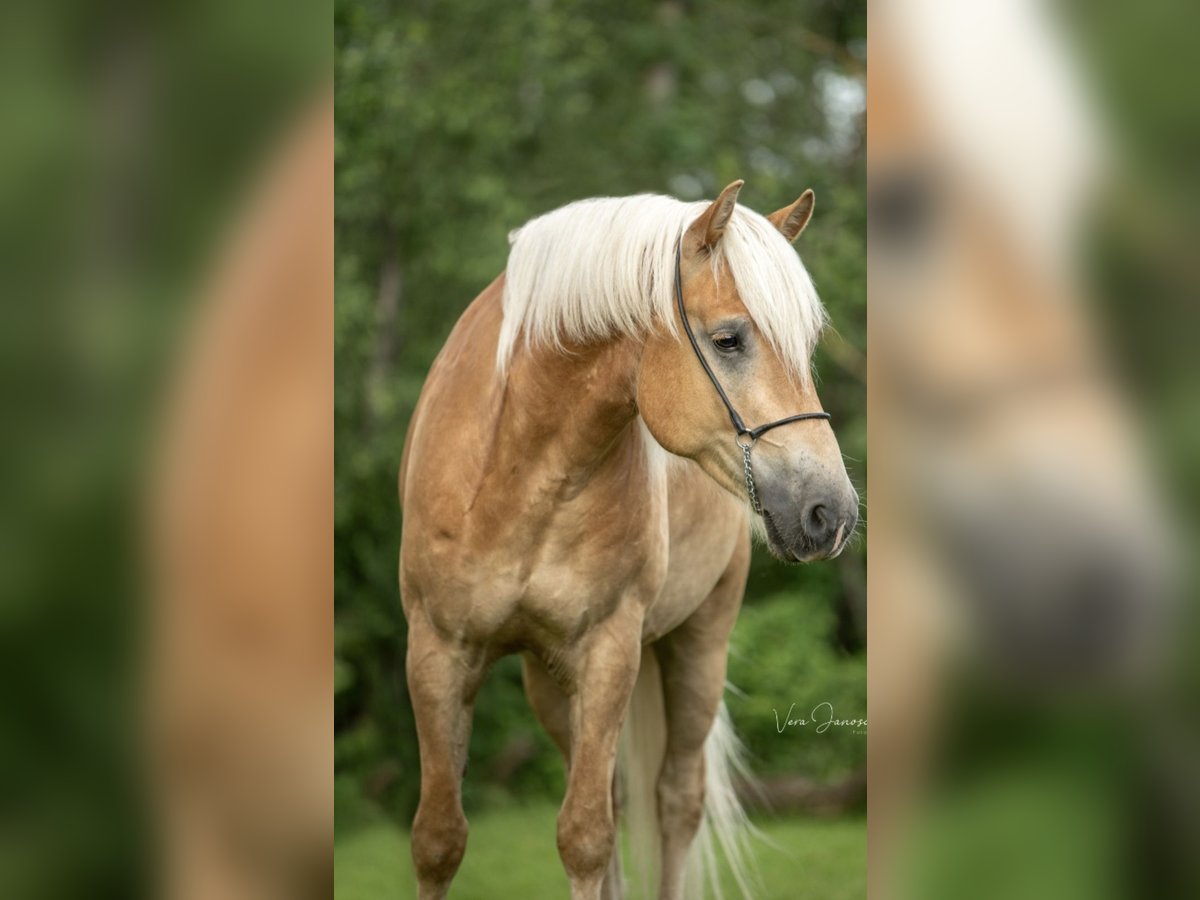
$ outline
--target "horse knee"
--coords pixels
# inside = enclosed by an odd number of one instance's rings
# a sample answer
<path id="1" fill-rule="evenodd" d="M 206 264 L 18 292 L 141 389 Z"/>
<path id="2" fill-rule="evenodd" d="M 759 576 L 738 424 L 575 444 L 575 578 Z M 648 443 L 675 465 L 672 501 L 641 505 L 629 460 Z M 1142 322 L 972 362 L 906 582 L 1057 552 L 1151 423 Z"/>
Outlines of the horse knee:
<path id="1" fill-rule="evenodd" d="M 702 766 L 686 771 L 664 771 L 656 786 L 656 796 L 660 822 L 666 827 L 693 832 L 698 829 L 703 816 L 705 793 L 704 770 Z"/>
<path id="2" fill-rule="evenodd" d="M 419 880 L 432 883 L 444 883 L 453 878 L 465 854 L 468 831 L 468 822 L 460 810 L 450 813 L 428 814 L 422 805 L 414 820 L 411 837 L 411 847 L 414 864 Z"/>
<path id="3" fill-rule="evenodd" d="M 570 877 L 582 879 L 601 877 L 610 864 L 614 851 L 616 830 L 612 816 L 605 810 L 583 814 L 578 811 L 564 809 L 557 819 L 557 844 L 564 867 Z"/>

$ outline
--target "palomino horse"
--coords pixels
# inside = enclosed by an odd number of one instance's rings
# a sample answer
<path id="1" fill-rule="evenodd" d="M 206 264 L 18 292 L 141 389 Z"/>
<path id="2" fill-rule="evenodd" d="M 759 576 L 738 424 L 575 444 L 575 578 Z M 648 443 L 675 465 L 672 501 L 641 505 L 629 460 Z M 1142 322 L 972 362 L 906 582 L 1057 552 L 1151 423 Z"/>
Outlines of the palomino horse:
<path id="1" fill-rule="evenodd" d="M 332 644 L 333 512 L 329 481 L 333 460 L 329 413 L 333 399 L 333 367 L 329 352 L 333 323 L 333 249 L 328 230 L 333 212 L 333 100 L 326 96 L 283 140 L 230 239 L 201 304 L 166 409 L 146 510 L 148 569 L 154 598 L 148 628 L 147 734 L 150 787 L 163 840 L 159 894 L 171 900 L 273 900 L 326 897 L 332 893 L 333 808 L 330 651 Z"/>
<path id="2" fill-rule="evenodd" d="M 870 192 L 870 408 L 875 549 L 870 582 L 888 593 L 870 614 L 870 897 L 890 897 L 904 843 L 911 840 L 942 749 L 942 732 L 959 726 L 955 702 L 978 723 L 989 699 L 1018 697 L 1032 727 L 1032 707 L 1071 691 L 1102 689 L 1143 676 L 1167 617 L 1164 550 L 1169 537 L 1136 440 L 1138 428 L 1106 369 L 1073 251 L 1097 174 L 1098 129 L 1064 43 L 1037 2 L 939 3 L 909 0 L 871 6 L 868 161 Z M 976 837 L 986 866 L 1001 853 L 1025 860 L 1021 849 L 999 850 L 990 826 Z M 1017 741 L 987 752 L 984 768 L 1001 769 Z M 1086 886 L 1104 859 L 1075 872 Z M 909 896 L 934 897 L 938 891 L 908 884 Z M 970 671 L 970 695 L 954 673 Z M 961 851 L 955 863 L 964 873 L 971 862 Z M 960 849 L 974 836 L 959 826 Z"/>
<path id="3" fill-rule="evenodd" d="M 856 526 L 858 503 L 831 427 L 823 416 L 808 367 L 825 314 L 804 268 L 789 245 L 809 222 L 812 192 L 767 219 L 736 205 L 740 180 L 707 205 L 648 195 L 577 202 L 532 221 L 513 234 L 508 268 L 467 309 L 432 367 L 411 424 L 398 484 L 404 512 L 399 581 L 409 626 L 407 672 L 418 732 L 422 772 L 420 802 L 411 833 L 420 898 L 443 898 L 464 855 L 468 829 L 460 798 L 474 699 L 491 664 L 505 653 L 523 653 L 527 691 L 535 712 L 568 760 L 567 790 L 557 823 L 557 843 L 575 900 L 620 896 L 613 789 L 619 733 L 639 677 L 661 695 L 665 753 L 657 778 L 661 898 L 698 896 L 684 885 L 685 858 L 705 816 L 706 774 L 724 771 L 705 751 L 722 738 L 719 720 L 728 641 L 742 598 L 750 557 L 750 524 L 760 527 L 774 555 L 793 562 L 832 557 L 844 548 Z M 815 412 L 758 436 L 729 422 L 771 423 L 799 412 Z"/>

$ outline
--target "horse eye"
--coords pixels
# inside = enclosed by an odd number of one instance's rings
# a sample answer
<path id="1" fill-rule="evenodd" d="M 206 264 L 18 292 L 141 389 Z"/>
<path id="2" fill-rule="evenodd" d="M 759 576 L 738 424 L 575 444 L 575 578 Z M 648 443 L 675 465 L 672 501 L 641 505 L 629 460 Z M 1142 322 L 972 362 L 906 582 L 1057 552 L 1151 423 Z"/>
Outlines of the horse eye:
<path id="1" fill-rule="evenodd" d="M 871 235 L 879 237 L 890 245 L 910 248 L 918 245 L 931 229 L 936 211 L 936 185 L 930 173 L 917 169 L 887 172 L 875 181 L 869 191 L 868 208 Z"/>
<path id="2" fill-rule="evenodd" d="M 735 335 L 729 335 L 727 334 L 718 336 L 713 339 L 713 343 L 719 350 L 728 351 L 736 350 L 740 344 L 738 337 Z"/>

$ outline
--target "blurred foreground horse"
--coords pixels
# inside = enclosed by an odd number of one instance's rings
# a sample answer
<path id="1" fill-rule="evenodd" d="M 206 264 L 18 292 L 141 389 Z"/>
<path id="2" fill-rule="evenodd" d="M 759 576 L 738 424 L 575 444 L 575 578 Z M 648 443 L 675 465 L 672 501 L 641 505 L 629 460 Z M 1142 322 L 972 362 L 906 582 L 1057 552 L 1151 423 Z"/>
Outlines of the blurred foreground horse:
<path id="1" fill-rule="evenodd" d="M 637 745 L 627 763 L 656 785 L 662 899 L 700 896 L 696 878 L 712 863 L 715 835 L 745 886 L 738 831 L 744 820 L 731 786 L 732 733 L 722 711 L 728 641 L 742 598 L 750 560 L 750 525 L 761 531 L 774 555 L 793 562 L 840 554 L 856 526 L 858 502 L 810 374 L 810 357 L 826 317 L 808 275 L 790 246 L 812 215 L 812 192 L 767 218 L 736 205 L 739 180 L 708 205 L 648 195 L 577 202 L 534 220 L 513 234 L 507 269 L 465 311 L 433 366 L 410 425 L 398 483 L 404 514 L 399 580 L 409 626 L 407 672 L 420 744 L 422 791 L 412 831 L 412 849 L 422 900 L 444 897 L 465 852 L 468 828 L 459 796 L 475 697 L 491 664 L 504 654 L 523 653 L 526 690 L 535 712 L 568 761 L 567 789 L 557 825 L 557 845 L 576 900 L 621 896 L 614 797 L 618 739 L 626 715 L 657 732 L 661 757 Z M 686 857 L 703 824 L 692 866 Z"/>
<path id="2" fill-rule="evenodd" d="M 927 795 L 937 786 L 964 798 L 957 810 L 969 809 L 974 785 L 1037 757 L 1036 711 L 1052 723 L 1102 702 L 1110 718 L 1148 685 L 1170 623 L 1169 528 L 1139 441 L 1144 431 L 1111 371 L 1076 254 L 1105 158 L 1102 132 L 1062 35 L 1036 0 L 946 4 L 911 0 L 872 7 L 869 99 L 870 265 L 870 444 L 874 450 L 872 588 L 888 592 L 870 614 L 870 896 L 939 896 L 927 883 L 896 886 Z M 977 782 L 970 782 L 959 759 L 949 787 L 934 784 L 957 730 L 977 730 L 993 707 L 1021 709 L 1022 731 L 1005 741 L 958 742 L 976 750 Z M 955 872 L 988 871 L 997 854 L 1026 860 L 1025 843 L 998 848 L 993 827 L 966 828 L 960 812 Z M 1061 854 L 1053 893 L 1093 892 L 1091 878 L 1121 854 L 1106 845 L 1094 854 Z M 1031 821 L 1053 819 L 1054 802 L 1035 784 L 1039 804 L 1021 811 Z M 1000 896 L 1032 896 L 1030 888 L 993 885 Z M 1026 862 L 1019 868 L 1027 886 L 1044 875 Z M 1118 827 L 1140 831 L 1131 814 Z"/>
<path id="3" fill-rule="evenodd" d="M 159 827 L 161 855 L 158 894 L 171 900 L 302 900 L 332 896 L 333 779 L 332 722 L 333 560 L 332 443 L 329 412 L 333 402 L 333 248 L 328 227 L 333 215 L 333 101 L 327 95 L 283 136 L 228 241 L 194 318 L 164 416 L 147 508 L 149 573 L 154 594 L 148 629 L 147 687 L 148 778 Z"/>

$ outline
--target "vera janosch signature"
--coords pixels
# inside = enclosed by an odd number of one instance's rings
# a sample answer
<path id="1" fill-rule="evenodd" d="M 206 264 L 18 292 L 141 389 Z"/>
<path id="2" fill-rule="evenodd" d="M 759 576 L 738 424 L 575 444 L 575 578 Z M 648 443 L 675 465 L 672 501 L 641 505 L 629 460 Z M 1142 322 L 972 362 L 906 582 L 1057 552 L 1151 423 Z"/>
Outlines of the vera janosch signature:
<path id="1" fill-rule="evenodd" d="M 777 709 L 773 708 L 776 724 L 777 733 L 783 733 L 788 727 L 812 727 L 816 733 L 821 734 L 834 727 L 846 727 L 854 729 L 856 733 L 864 733 L 867 727 L 867 718 L 835 718 L 832 703 L 825 701 L 815 706 L 807 718 L 792 718 L 797 703 L 792 703 L 782 720 L 781 720 Z"/>

